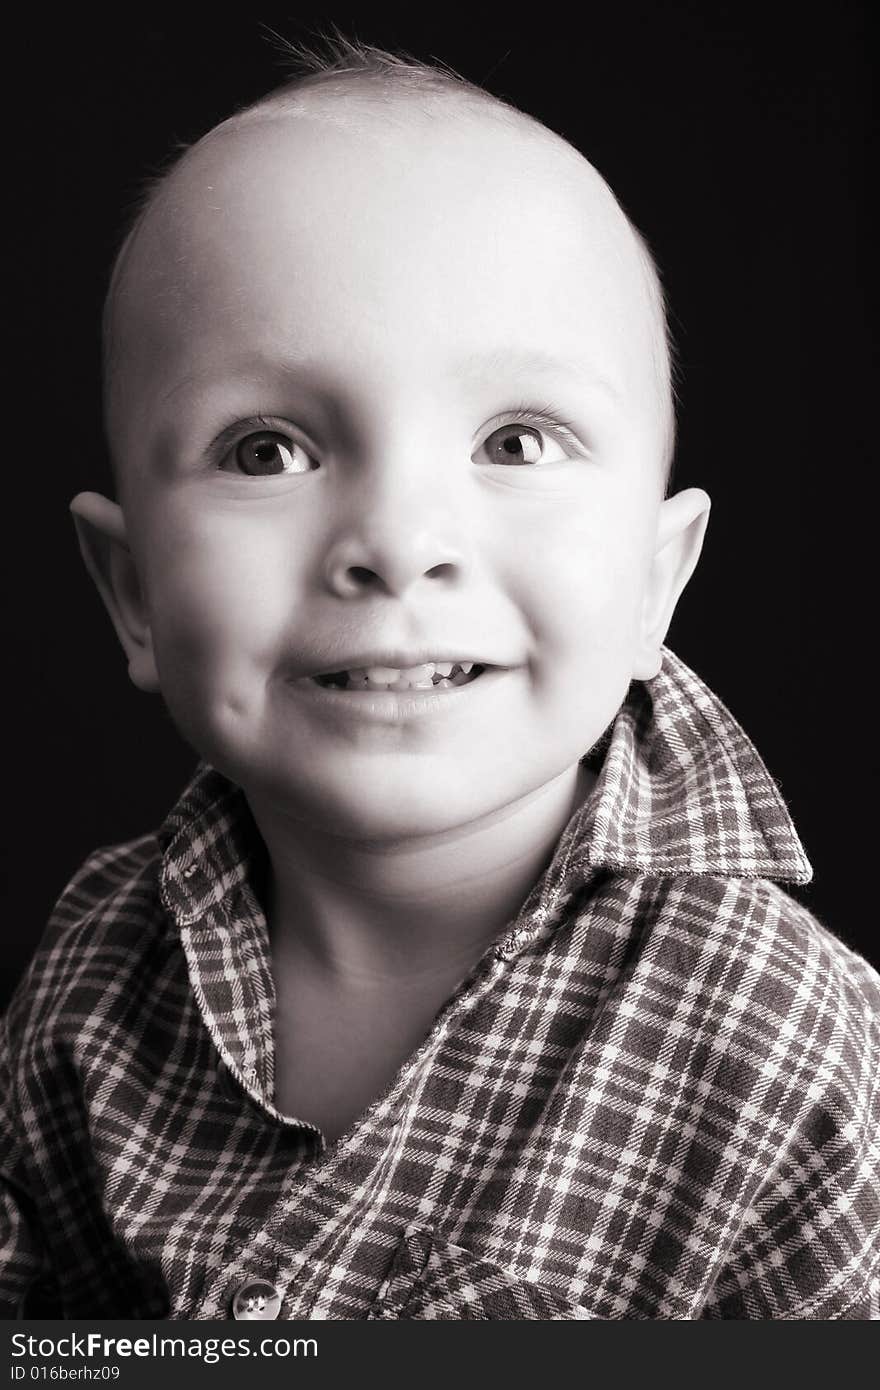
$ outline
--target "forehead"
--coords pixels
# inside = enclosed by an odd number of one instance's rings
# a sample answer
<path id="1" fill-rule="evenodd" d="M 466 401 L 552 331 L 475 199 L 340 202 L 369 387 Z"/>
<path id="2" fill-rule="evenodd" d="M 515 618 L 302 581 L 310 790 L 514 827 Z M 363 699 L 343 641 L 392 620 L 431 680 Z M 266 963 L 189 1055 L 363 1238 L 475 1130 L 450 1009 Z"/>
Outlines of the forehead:
<path id="1" fill-rule="evenodd" d="M 605 376 L 622 393 L 642 398 L 653 359 L 646 285 L 632 233 L 604 182 L 578 154 L 557 137 L 474 115 L 418 115 L 391 123 L 378 114 L 355 125 L 324 121 L 320 113 L 262 114 L 221 126 L 186 156 L 159 192 L 129 250 L 114 314 L 121 355 L 135 374 L 142 403 L 181 380 L 204 379 L 265 361 L 325 363 L 330 372 L 358 362 L 416 389 L 483 355 L 488 361 L 525 360 L 527 351 Z"/>

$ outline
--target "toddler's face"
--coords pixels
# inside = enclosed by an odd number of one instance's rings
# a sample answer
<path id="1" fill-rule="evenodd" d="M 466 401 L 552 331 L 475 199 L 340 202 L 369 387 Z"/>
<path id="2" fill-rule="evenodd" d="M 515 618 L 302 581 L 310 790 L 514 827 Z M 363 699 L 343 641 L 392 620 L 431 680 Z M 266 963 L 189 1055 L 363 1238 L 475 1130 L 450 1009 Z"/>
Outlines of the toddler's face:
<path id="1" fill-rule="evenodd" d="M 643 636 L 661 497 L 661 417 L 643 284 L 626 227 L 598 179 L 563 155 L 488 122 L 411 122 L 406 130 L 357 132 L 289 116 L 228 129 L 205 142 L 172 179 L 142 231 L 122 294 L 121 383 L 113 411 L 128 535 L 143 591 L 157 681 L 177 725 L 199 753 L 263 802 L 341 833 L 376 838 L 443 831 L 501 809 L 572 771 L 614 716 L 632 678 L 653 676 L 657 665 Z"/>

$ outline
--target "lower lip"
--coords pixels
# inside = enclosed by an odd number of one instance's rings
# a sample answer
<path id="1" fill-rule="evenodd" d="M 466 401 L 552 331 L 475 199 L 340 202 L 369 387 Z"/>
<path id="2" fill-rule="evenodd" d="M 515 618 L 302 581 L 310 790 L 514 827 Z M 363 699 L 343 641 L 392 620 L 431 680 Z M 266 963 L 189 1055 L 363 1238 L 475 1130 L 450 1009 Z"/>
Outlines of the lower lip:
<path id="1" fill-rule="evenodd" d="M 321 685 L 311 678 L 303 678 L 290 682 L 290 687 L 310 703 L 352 720 L 391 724 L 460 713 L 472 702 L 491 689 L 507 672 L 507 668 L 490 668 L 466 684 L 439 689 L 402 691 L 357 689 L 351 690 Z"/>

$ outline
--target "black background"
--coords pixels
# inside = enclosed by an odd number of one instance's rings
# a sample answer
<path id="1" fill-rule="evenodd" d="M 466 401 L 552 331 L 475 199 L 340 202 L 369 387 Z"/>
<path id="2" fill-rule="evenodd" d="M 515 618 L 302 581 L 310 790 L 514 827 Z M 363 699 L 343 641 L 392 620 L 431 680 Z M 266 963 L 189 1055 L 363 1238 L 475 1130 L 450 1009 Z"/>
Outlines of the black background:
<path id="1" fill-rule="evenodd" d="M 11 130 L 11 223 L 20 243 L 7 267 L 13 297 L 11 345 L 23 378 L 6 421 L 9 709 L 6 722 L 11 875 L 2 986 L 12 988 L 66 879 L 93 848 L 139 835 L 160 823 L 195 763 L 158 700 L 132 688 L 116 638 L 80 561 L 66 503 L 81 488 L 107 489 L 99 400 L 99 312 L 109 266 L 139 181 L 162 164 L 175 141 L 191 139 L 280 80 L 282 72 L 263 25 L 296 40 L 327 19 L 371 42 L 440 58 L 568 136 L 604 174 L 653 248 L 665 277 L 682 371 L 675 487 L 703 485 L 715 503 L 703 558 L 673 622 L 668 642 L 724 700 L 757 744 L 789 805 L 816 872 L 812 886 L 794 891 L 842 938 L 878 963 L 870 832 L 876 769 L 873 688 L 876 408 L 871 392 L 871 307 L 867 299 L 870 73 L 867 5 L 840 3 L 815 7 L 584 3 L 556 16 L 548 10 L 415 14 L 376 7 L 353 12 L 228 5 L 223 11 L 134 10 L 123 18 L 23 16 L 28 34 L 9 48 L 7 64 L 22 85 Z M 507 215 L 530 193 L 526 184 L 512 190 Z"/>

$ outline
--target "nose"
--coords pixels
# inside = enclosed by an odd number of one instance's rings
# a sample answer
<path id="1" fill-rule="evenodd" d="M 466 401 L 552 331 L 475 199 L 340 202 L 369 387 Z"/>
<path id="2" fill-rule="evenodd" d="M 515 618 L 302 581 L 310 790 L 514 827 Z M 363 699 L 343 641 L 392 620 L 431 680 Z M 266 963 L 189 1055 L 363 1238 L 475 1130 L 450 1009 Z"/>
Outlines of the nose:
<path id="1" fill-rule="evenodd" d="M 358 489 L 343 526 L 337 532 L 325 556 L 324 572 L 328 588 L 338 597 L 347 599 L 380 593 L 400 598 L 418 582 L 450 586 L 459 579 L 465 566 L 463 538 L 448 501 L 435 487 L 425 486 L 423 478 L 421 487 L 413 480 L 391 488 L 387 482 Z"/>

